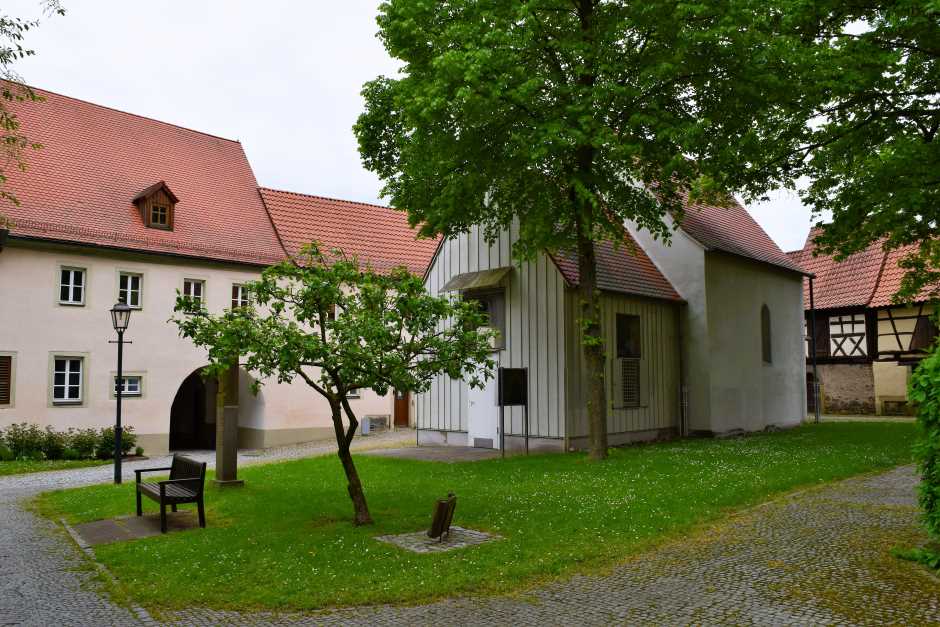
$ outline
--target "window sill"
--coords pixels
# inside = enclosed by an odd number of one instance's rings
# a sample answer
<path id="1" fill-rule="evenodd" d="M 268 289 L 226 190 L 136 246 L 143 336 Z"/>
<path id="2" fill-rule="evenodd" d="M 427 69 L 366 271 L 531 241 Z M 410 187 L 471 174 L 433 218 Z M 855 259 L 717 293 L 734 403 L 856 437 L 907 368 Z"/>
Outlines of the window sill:
<path id="1" fill-rule="evenodd" d="M 51 402 L 53 407 L 74 407 L 83 406 L 83 401 L 78 400 L 74 401 L 55 400 Z"/>
<path id="2" fill-rule="evenodd" d="M 81 307 L 85 306 L 85 302 L 74 302 L 62 301 L 58 301 L 59 306 L 74 307 Z"/>

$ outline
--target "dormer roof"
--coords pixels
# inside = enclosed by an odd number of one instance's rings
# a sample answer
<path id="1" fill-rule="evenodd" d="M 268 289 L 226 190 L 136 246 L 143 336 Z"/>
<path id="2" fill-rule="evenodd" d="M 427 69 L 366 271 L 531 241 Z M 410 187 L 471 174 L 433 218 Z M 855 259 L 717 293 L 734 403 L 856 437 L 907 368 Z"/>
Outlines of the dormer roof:
<path id="1" fill-rule="evenodd" d="M 142 190 L 131 199 L 134 204 L 139 204 L 141 200 L 151 197 L 152 195 L 161 190 L 166 194 L 174 204 L 180 201 L 170 189 L 165 182 L 161 180 L 154 184 Z"/>

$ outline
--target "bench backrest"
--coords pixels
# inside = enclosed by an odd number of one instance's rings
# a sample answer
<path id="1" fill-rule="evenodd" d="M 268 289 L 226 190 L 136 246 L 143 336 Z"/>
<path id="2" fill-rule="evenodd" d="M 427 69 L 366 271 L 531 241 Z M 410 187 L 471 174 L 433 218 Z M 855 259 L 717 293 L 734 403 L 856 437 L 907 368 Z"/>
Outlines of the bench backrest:
<path id="1" fill-rule="evenodd" d="M 206 463 L 197 461 L 182 455 L 174 454 L 169 478 L 172 480 L 190 480 L 183 483 L 184 486 L 194 491 L 198 494 L 202 493 L 203 489 L 206 470 Z"/>
<path id="2" fill-rule="evenodd" d="M 426 534 L 432 538 L 441 538 L 445 534 L 449 534 L 451 524 L 456 506 L 457 497 L 451 491 L 446 499 L 440 499 L 436 502 L 431 527 Z"/>

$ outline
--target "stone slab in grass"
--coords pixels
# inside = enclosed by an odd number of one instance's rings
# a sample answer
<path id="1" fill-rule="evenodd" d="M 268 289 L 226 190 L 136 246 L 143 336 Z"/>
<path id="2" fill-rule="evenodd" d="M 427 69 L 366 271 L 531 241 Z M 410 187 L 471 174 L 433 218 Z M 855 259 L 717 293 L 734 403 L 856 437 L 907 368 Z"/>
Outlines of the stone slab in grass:
<path id="1" fill-rule="evenodd" d="M 480 531 L 452 526 L 449 535 L 442 541 L 428 537 L 425 531 L 394 535 L 378 536 L 374 539 L 385 542 L 416 553 L 438 553 L 473 546 L 500 539 L 501 536 Z"/>
<path id="2" fill-rule="evenodd" d="M 140 517 L 134 515 L 96 521 L 75 525 L 73 529 L 86 546 L 94 546 L 111 543 L 138 539 L 160 535 L 160 518 L 158 514 L 147 514 Z M 182 531 L 198 527 L 198 520 L 195 512 L 191 511 L 167 512 L 167 520 L 168 532 Z"/>

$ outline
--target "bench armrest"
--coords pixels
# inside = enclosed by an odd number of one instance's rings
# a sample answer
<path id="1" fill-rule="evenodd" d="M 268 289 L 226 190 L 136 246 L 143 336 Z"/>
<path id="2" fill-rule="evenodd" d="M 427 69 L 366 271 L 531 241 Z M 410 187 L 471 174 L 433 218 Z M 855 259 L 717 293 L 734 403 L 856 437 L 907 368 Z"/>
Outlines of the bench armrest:
<path id="1" fill-rule="evenodd" d="M 171 467 L 160 467 L 158 468 L 152 468 L 134 469 L 134 471 L 137 483 L 140 483 L 141 474 L 147 472 L 168 471 L 172 469 Z"/>

